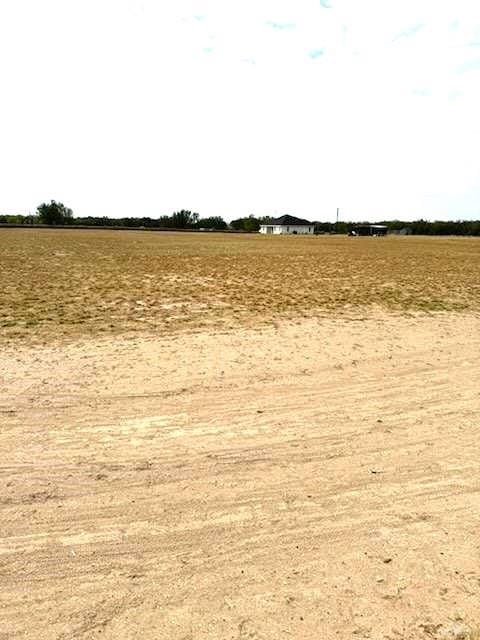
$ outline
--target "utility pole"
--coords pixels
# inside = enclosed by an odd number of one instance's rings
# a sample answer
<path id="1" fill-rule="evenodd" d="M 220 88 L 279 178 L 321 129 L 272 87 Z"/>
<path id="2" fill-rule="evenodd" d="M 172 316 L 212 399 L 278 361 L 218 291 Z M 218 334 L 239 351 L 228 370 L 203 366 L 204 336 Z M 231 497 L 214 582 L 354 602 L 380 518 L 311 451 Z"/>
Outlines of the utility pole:
<path id="1" fill-rule="evenodd" d="M 338 233 L 338 229 L 339 215 L 339 208 L 337 207 L 336 221 L 336 225 L 335 229 L 336 233 Z"/>

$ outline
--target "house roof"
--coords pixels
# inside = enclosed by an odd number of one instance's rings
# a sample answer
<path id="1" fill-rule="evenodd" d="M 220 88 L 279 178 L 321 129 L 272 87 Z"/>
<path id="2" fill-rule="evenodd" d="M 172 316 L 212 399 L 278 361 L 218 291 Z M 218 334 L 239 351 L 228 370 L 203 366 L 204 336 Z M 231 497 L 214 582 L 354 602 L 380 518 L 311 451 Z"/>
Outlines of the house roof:
<path id="1" fill-rule="evenodd" d="M 274 220 L 269 224 L 282 226 L 308 225 L 312 225 L 312 223 L 304 219 L 301 219 L 294 216 L 288 215 L 284 215 L 276 219 L 272 219 Z"/>

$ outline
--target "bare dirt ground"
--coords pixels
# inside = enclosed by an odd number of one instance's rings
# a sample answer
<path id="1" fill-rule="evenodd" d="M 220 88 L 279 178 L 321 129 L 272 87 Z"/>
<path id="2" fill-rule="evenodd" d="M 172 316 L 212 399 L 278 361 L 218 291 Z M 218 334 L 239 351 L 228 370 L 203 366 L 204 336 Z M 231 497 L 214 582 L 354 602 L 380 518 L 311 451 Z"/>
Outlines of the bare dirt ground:
<path id="1" fill-rule="evenodd" d="M 387 639 L 462 638 L 480 622 L 480 317 L 474 313 L 397 316 L 373 309 L 355 319 L 313 318 L 221 332 L 218 328 L 169 337 L 145 335 L 80 338 L 71 342 L 4 346 L 0 362 L 0 638 L 148 640 L 252 640 L 356 638 Z"/>

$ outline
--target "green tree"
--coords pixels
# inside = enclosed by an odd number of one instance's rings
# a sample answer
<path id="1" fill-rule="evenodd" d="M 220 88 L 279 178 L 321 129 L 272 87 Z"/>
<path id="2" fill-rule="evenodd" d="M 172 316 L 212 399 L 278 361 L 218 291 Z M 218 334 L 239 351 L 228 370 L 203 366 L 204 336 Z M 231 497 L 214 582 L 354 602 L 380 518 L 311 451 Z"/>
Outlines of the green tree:
<path id="1" fill-rule="evenodd" d="M 221 216 L 210 216 L 212 217 L 203 218 L 199 219 L 197 225 L 200 228 L 212 229 L 223 230 L 227 228 L 227 224 L 226 223 Z"/>
<path id="2" fill-rule="evenodd" d="M 171 218 L 173 228 L 177 228 L 179 229 L 192 227 L 196 225 L 198 221 L 199 217 L 199 213 L 193 213 L 187 210 L 181 210 L 177 212 L 174 212 Z"/>
<path id="3" fill-rule="evenodd" d="M 248 217 L 240 218 L 236 220 L 233 220 L 230 224 L 233 229 L 238 230 L 251 232 L 260 230 L 260 221 L 252 215 Z"/>
<path id="4" fill-rule="evenodd" d="M 67 224 L 72 221 L 73 211 L 62 203 L 52 200 L 50 204 L 42 203 L 37 209 L 38 218 L 40 223 L 50 225 L 58 225 Z"/>

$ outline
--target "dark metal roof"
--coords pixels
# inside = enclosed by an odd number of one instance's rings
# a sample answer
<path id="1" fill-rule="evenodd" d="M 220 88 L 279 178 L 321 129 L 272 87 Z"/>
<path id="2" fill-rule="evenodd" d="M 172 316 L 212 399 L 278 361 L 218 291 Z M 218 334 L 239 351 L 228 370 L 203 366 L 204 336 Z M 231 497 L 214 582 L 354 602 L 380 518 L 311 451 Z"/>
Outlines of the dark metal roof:
<path id="1" fill-rule="evenodd" d="M 307 220 L 301 219 L 294 216 L 288 215 L 284 215 L 276 219 L 273 219 L 270 224 L 275 225 L 285 226 L 306 225 L 310 225 L 314 224 Z"/>

